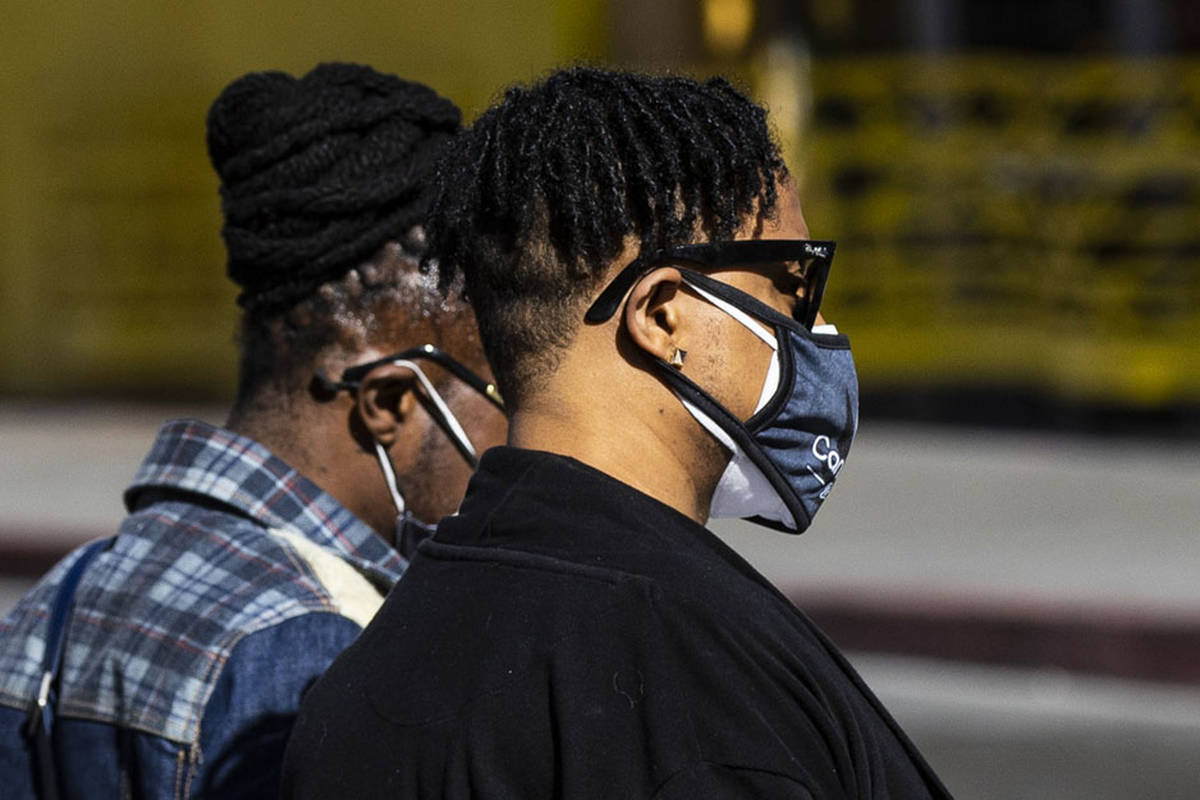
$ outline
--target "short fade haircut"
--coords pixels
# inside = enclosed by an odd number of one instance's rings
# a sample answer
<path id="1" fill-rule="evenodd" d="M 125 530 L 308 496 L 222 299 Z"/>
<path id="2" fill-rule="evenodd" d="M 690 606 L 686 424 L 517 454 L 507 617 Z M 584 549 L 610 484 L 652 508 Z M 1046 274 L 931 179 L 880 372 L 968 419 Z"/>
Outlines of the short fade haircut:
<path id="1" fill-rule="evenodd" d="M 449 148 L 440 167 L 429 224 L 429 259 L 436 259 L 443 289 L 461 278 L 477 318 L 485 351 L 505 397 L 514 406 L 556 368 L 561 349 L 573 339 L 586 302 L 605 279 L 608 266 L 632 240 L 644 251 L 695 240 L 731 238 L 751 213 L 771 215 L 776 203 L 776 183 L 787 171 L 766 123 L 766 112 L 721 77 L 701 83 L 685 77 L 659 77 L 579 67 L 552 74 L 538 85 L 512 87 Z"/>
<path id="2" fill-rule="evenodd" d="M 243 311 L 239 340 L 241 358 L 235 413 L 266 393 L 287 396 L 305 388 L 312 375 L 314 359 L 328 348 L 360 349 L 384 332 L 381 316 L 401 309 L 415 320 L 462 315 L 466 305 L 443 299 L 434 280 L 415 268 L 424 251 L 423 223 L 431 201 L 434 166 L 444 146 L 461 129 L 459 108 L 427 87 L 356 63 L 322 63 L 300 78 L 278 71 L 248 73 L 227 86 L 209 109 L 206 142 L 212 164 L 219 176 L 229 277 L 243 289 L 237 300 Z"/>

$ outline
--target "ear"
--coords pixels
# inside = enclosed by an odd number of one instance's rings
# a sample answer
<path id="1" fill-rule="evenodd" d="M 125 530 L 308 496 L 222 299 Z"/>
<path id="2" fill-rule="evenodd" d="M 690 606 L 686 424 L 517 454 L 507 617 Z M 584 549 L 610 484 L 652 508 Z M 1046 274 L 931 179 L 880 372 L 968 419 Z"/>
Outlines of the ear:
<path id="1" fill-rule="evenodd" d="M 401 425 L 410 418 L 419 403 L 416 391 L 416 376 L 410 368 L 392 364 L 383 364 L 371 370 L 363 379 L 357 393 L 357 407 L 363 423 L 372 436 L 386 448 L 390 448 L 397 438 Z"/>
<path id="2" fill-rule="evenodd" d="M 664 361 L 668 359 L 679 345 L 677 339 L 680 324 L 681 276 L 676 268 L 664 267 L 652 271 L 646 275 L 634 286 L 624 307 L 624 325 L 635 344 L 644 351 Z"/>

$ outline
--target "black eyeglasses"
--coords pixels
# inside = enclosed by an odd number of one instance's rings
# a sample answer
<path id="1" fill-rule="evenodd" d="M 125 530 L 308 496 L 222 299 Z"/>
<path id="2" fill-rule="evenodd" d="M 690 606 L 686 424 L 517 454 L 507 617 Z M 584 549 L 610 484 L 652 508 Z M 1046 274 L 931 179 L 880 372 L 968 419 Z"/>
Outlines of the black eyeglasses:
<path id="1" fill-rule="evenodd" d="M 418 359 L 430 361 L 444 368 L 488 399 L 500 410 L 504 410 L 503 400 L 495 385 L 486 381 L 476 373 L 448 354 L 431 344 L 427 344 L 405 350 L 368 362 L 344 369 L 340 381 L 332 381 L 319 367 L 314 374 L 314 383 L 331 396 L 342 390 L 356 392 L 367 374 L 378 366 L 407 361 L 412 365 L 431 402 L 430 412 L 441 427 L 445 430 L 467 461 L 474 467 L 478 465 L 478 454 L 466 431 L 429 380 L 415 363 Z"/>
<path id="2" fill-rule="evenodd" d="M 803 282 L 804 294 L 793 316 L 810 331 L 814 326 L 836 246 L 834 241 L 755 239 L 696 243 L 665 248 L 638 257 L 620 272 L 600 294 L 585 314 L 585 321 L 592 324 L 606 321 L 615 314 L 625 296 L 638 280 L 652 269 L 671 263 L 691 264 L 710 269 L 784 263 Z"/>
<path id="3" fill-rule="evenodd" d="M 355 365 L 344 370 L 339 381 L 330 380 L 320 368 L 315 371 L 316 382 L 331 394 L 341 390 L 356 391 L 367 374 L 378 366 L 404 360 L 425 360 L 433 362 L 442 367 L 484 396 L 498 408 L 504 410 L 503 400 L 496 386 L 492 383 L 488 382 L 472 370 L 436 346 L 428 343 L 421 346 L 397 352 L 366 363 Z"/>

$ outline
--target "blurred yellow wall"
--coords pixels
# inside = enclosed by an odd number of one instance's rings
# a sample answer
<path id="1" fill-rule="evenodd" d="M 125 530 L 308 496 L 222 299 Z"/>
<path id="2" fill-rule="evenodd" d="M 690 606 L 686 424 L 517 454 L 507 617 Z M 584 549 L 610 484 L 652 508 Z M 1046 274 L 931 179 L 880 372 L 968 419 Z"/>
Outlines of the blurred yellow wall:
<path id="1" fill-rule="evenodd" d="M 216 181 L 209 168 L 204 146 L 204 114 L 223 86 L 244 72 L 270 68 L 300 74 L 322 60 L 356 60 L 429 84 L 461 104 L 469 118 L 505 83 L 531 78 L 565 60 L 602 57 L 606 44 L 603 5 L 595 0 L 514 0 L 504 3 L 465 2 L 413 3 L 359 0 L 353 3 L 320 3 L 291 0 L 201 0 L 186 2 L 5 2 L 0 47 L 0 392 L 69 395 L 76 393 L 224 397 L 231 392 L 233 377 L 234 291 L 225 279 Z"/>
<path id="2" fill-rule="evenodd" d="M 1002 386 L 1039 391 L 1069 402 L 1106 403 L 1137 409 L 1200 404 L 1200 61 L 1177 59 L 1094 59 L 999 56 L 825 58 L 812 66 L 813 108 L 799 150 L 804 153 L 806 213 L 815 236 L 837 237 L 841 244 L 829 288 L 828 314 L 851 331 L 863 381 L 873 387 Z"/>
<path id="3" fill-rule="evenodd" d="M 1100 401 L 1144 409 L 1200 400 L 1200 61 L 1095 60 L 1009 56 L 812 58 L 800 41 L 785 36 L 748 46 L 745 2 L 640 4 L 637 0 L 520 0 L 503 4 L 450 0 L 437 4 L 255 2 L 130 3 L 98 2 L 5 3 L 0 59 L 0 394 L 55 396 L 131 395 L 193 400 L 229 397 L 234 376 L 234 291 L 225 278 L 217 190 L 204 150 L 204 113 L 223 86 L 244 72 L 272 67 L 301 74 L 323 59 L 356 60 L 427 83 L 459 102 L 469 120 L 505 85 L 571 61 L 614 58 L 659 68 L 685 65 L 696 75 L 722 71 L 740 78 L 766 102 L 799 181 L 813 235 L 841 240 L 827 302 L 829 315 L 852 334 L 864 387 L 1009 386 L 1071 401 Z M 742 38 L 712 37 L 722 19 Z"/>

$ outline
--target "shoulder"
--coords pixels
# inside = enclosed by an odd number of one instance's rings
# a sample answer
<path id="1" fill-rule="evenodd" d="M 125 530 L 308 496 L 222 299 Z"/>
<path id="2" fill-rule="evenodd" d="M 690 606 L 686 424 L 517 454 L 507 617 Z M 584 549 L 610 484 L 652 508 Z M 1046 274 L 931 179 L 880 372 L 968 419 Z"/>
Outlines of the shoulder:
<path id="1" fill-rule="evenodd" d="M 564 660 L 567 652 L 583 654 L 594 644 L 608 640 L 609 651 L 647 622 L 646 607 L 654 588 L 635 576 L 540 555 L 473 547 L 455 547 L 427 542 L 363 633 L 314 690 L 308 704 L 350 720 L 354 704 L 370 708 L 399 725 L 423 724 L 452 716 L 469 716 L 477 697 L 506 695 L 524 684 L 524 676 L 545 671 L 548 658 Z M 422 691 L 395 691 L 408 686 L 422 686 Z"/>
<path id="2" fill-rule="evenodd" d="M 41 676 L 47 630 L 52 606 L 60 586 L 71 567 L 82 557 L 85 546 L 80 546 L 65 556 L 46 573 L 16 604 L 0 621 L 0 704 L 23 709 L 35 697 Z"/>
<path id="3" fill-rule="evenodd" d="M 231 796 L 235 787 L 241 796 L 247 796 L 246 787 L 261 786 L 263 796 L 276 794 L 284 750 L 305 692 L 360 632 L 358 624 L 346 617 L 331 613 L 310 613 L 243 636 L 231 651 L 215 680 L 201 717 L 198 742 L 203 768 L 198 778 L 204 796 Z"/>
<path id="4" fill-rule="evenodd" d="M 311 562 L 320 558 L 301 554 L 295 542 L 237 515 L 181 502 L 157 503 L 126 518 L 114 547 L 95 561 L 81 581 L 67 635 L 69 644 L 64 665 L 60 712 L 115 723 L 184 743 L 195 742 L 202 714 L 223 672 L 244 640 L 243 652 L 254 652 L 254 641 L 294 636 L 299 641 L 309 627 L 345 644 L 364 623 L 367 605 L 356 595 L 346 602 L 344 589 L 326 584 Z M 25 702 L 33 695 L 43 643 L 46 611 L 61 575 L 61 564 L 9 615 L 0 648 L 0 690 Z M 321 647 L 301 655 L 323 659 Z M 314 621 L 291 623 L 312 615 Z"/>
<path id="5" fill-rule="evenodd" d="M 269 529 L 239 515 L 180 502 L 160 503 L 130 516 L 122 526 L 107 573 L 101 561 L 89 583 L 90 595 L 81 590 L 79 600 L 95 608 L 106 607 L 112 599 L 102 586 L 115 583 L 121 593 L 138 586 L 142 599 L 125 597 L 120 608 L 132 617 L 142 608 L 166 615 L 172 629 L 186 629 L 200 646 L 231 647 L 243 636 L 303 614 L 315 612 L 342 613 L 346 595 L 341 585 L 328 579 L 328 562 L 337 562 L 343 571 L 359 578 L 354 588 L 371 585 L 338 556 L 289 529 Z M 194 629 L 186 623 L 188 619 L 203 620 L 204 626 Z"/>
<path id="6" fill-rule="evenodd" d="M 282 710 L 288 702 L 293 710 L 298 704 L 287 687 L 299 685 L 304 688 L 328 668 L 329 664 L 361 633 L 362 628 L 353 620 L 332 612 L 314 612 L 289 619 L 242 636 L 230 650 L 215 680 L 216 685 L 235 696 L 247 696 L 251 691 L 258 697 L 268 697 L 277 693 L 282 699 L 273 708 Z M 219 699 L 214 693 L 209 702 L 211 711 Z"/>
<path id="7" fill-rule="evenodd" d="M 729 655 L 740 651 L 720 622 L 644 577 L 622 571 L 479 551 L 445 569 L 448 550 L 424 549 L 366 631 L 318 681 L 305 700 L 289 750 L 286 772 L 294 784 L 310 781 L 344 790 L 345 774 L 326 765 L 353 762 L 358 785 L 396 781 L 399 788 L 441 784 L 447 762 L 459 763 L 469 785 L 491 786 L 497 796 L 542 796 L 552 792 L 556 780 L 603 789 L 599 796 L 650 796 L 660 784 L 662 798 L 770 796 L 808 798 L 793 769 L 771 773 L 753 767 L 790 762 L 753 752 L 769 750 L 773 731 L 768 724 L 748 731 L 742 718 L 757 716 L 758 686 L 727 690 L 741 672 L 762 674 L 759 665 Z M 710 755 L 732 749 L 745 756 L 746 770 L 698 766 Z M 701 663 L 720 649 L 717 668 Z M 396 759 L 397 752 L 415 753 L 414 759 Z"/>

